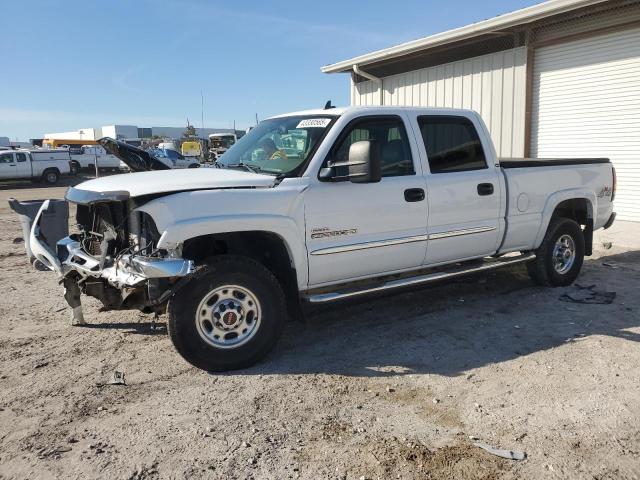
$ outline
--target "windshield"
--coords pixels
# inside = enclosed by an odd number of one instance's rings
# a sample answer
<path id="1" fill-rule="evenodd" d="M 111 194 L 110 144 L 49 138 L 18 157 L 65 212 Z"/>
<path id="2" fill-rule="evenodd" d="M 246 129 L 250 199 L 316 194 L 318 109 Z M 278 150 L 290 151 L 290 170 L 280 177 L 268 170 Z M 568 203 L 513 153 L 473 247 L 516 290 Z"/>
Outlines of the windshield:
<path id="1" fill-rule="evenodd" d="M 230 167 L 245 165 L 259 172 L 282 175 L 291 173 L 304 164 L 314 150 L 319 141 L 330 126 L 336 117 L 328 116 L 291 116 L 266 120 L 261 122 L 220 157 L 217 164 Z"/>

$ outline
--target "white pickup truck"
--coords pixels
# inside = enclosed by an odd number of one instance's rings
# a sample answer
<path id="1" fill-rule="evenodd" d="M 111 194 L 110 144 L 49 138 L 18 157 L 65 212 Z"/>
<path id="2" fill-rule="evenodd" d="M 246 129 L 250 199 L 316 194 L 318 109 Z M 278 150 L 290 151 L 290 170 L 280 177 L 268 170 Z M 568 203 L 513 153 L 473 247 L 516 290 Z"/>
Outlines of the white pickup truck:
<path id="1" fill-rule="evenodd" d="M 99 298 L 107 309 L 137 309 L 151 313 L 168 313 L 168 332 L 179 353 L 195 366 L 214 372 L 249 366 L 261 358 L 275 345 L 288 316 L 300 316 L 302 302 L 327 302 L 447 279 L 452 277 L 519 263 L 526 264 L 535 283 L 551 286 L 569 285 L 577 278 L 585 255 L 591 255 L 593 230 L 610 226 L 614 220 L 615 173 L 608 159 L 498 160 L 486 127 L 477 113 L 463 110 L 380 107 L 353 107 L 299 112 L 266 119 L 217 160 L 215 168 L 154 171 L 91 180 L 69 189 L 65 199 L 76 204 L 79 231 L 59 241 L 55 252 L 43 240 L 38 218 L 49 208 L 45 202 L 34 222 L 29 242 L 38 260 L 63 277 L 65 296 L 74 313 L 75 323 L 83 322 L 80 293 Z"/>
<path id="2" fill-rule="evenodd" d="M 126 170 L 126 165 L 117 157 L 109 153 L 100 145 L 85 145 L 78 148 L 70 148 L 71 167 L 76 173 L 82 169 L 95 169 L 96 162 L 99 170 L 115 171 L 120 170 Z"/>
<path id="3" fill-rule="evenodd" d="M 61 176 L 71 174 L 70 159 L 68 151 L 60 149 L 56 150 L 43 150 L 8 150 L 0 151 L 0 180 L 12 179 L 31 179 L 35 181 L 42 181 L 48 184 L 56 184 Z"/>

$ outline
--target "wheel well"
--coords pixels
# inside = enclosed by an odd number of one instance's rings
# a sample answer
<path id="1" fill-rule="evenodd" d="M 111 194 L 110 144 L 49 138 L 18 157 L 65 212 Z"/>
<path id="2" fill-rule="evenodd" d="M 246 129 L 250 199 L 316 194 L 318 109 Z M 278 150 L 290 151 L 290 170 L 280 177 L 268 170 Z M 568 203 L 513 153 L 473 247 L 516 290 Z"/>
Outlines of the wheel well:
<path id="1" fill-rule="evenodd" d="M 583 231 L 585 242 L 585 255 L 589 256 L 592 255 L 593 249 L 593 221 L 592 214 L 588 200 L 584 198 L 575 198 L 573 199 L 566 200 L 557 205 L 552 215 L 552 218 L 560 217 L 572 219 L 582 226 L 584 226 Z"/>
<path id="2" fill-rule="evenodd" d="M 589 211 L 588 200 L 583 198 L 576 198 L 563 201 L 557 205 L 552 215 L 552 218 L 559 217 L 572 219 L 581 225 L 586 225 L 591 217 Z"/>
<path id="3" fill-rule="evenodd" d="M 182 257 L 192 260 L 196 263 L 205 263 L 207 258 L 218 255 L 228 254 L 246 256 L 259 262 L 272 272 L 280 283 L 286 296 L 289 312 L 294 317 L 300 316 L 297 278 L 295 266 L 284 241 L 280 236 L 271 232 L 261 231 L 248 231 L 205 235 L 193 238 L 184 242 Z"/>

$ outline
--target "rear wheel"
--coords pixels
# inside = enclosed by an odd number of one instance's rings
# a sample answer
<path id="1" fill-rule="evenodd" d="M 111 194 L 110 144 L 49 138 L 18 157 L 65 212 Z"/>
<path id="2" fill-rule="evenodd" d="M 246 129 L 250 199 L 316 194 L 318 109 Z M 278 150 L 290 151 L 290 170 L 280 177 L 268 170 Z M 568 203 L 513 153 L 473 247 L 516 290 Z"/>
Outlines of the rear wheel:
<path id="1" fill-rule="evenodd" d="M 57 183 L 59 179 L 59 172 L 56 170 L 48 170 L 43 173 L 43 179 L 46 184 L 52 185 Z"/>
<path id="2" fill-rule="evenodd" d="M 531 278 L 538 284 L 548 286 L 567 286 L 574 282 L 578 275 L 584 260 L 585 248 L 584 235 L 579 225 L 573 220 L 565 218 L 552 218 L 542 243 L 536 251 L 536 259 L 528 264 L 528 271 Z"/>
<path id="3" fill-rule="evenodd" d="M 206 273 L 195 277 L 174 295 L 169 304 L 168 332 L 176 349 L 192 365 L 208 371 L 224 371 L 248 367 L 257 362 L 274 347 L 285 325 L 286 311 L 284 295 L 280 285 L 272 273 L 261 264 L 249 258 L 233 256 L 215 257 L 208 263 Z"/>
<path id="4" fill-rule="evenodd" d="M 80 170 L 80 166 L 78 162 L 74 161 L 70 163 L 70 174 L 74 176 L 78 174 Z"/>

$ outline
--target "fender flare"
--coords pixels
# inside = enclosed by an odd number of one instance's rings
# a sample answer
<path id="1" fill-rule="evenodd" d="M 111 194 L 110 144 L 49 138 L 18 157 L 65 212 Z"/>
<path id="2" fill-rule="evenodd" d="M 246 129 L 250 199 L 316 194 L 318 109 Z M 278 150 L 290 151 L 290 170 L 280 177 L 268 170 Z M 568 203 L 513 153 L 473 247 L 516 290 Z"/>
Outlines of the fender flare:
<path id="1" fill-rule="evenodd" d="M 541 224 L 534 243 L 534 249 L 539 247 L 543 240 L 546 233 L 554 212 L 558 205 L 563 202 L 569 200 L 579 199 L 587 201 L 587 217 L 593 220 L 594 214 L 597 210 L 597 198 L 594 192 L 582 189 L 569 189 L 557 192 L 550 195 L 545 204 L 541 217 Z"/>

